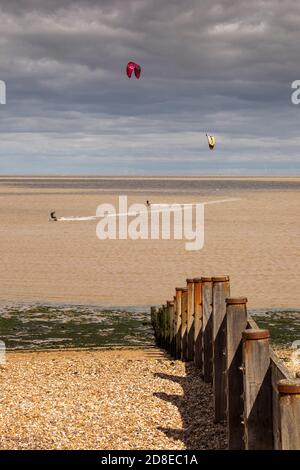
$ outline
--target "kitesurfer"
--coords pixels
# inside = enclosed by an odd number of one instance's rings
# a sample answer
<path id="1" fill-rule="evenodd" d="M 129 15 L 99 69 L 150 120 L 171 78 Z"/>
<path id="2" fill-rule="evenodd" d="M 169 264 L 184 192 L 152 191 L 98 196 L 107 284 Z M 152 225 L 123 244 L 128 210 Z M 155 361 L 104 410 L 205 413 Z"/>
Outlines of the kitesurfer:
<path id="1" fill-rule="evenodd" d="M 57 217 L 55 215 L 55 211 L 52 211 L 50 214 L 50 219 L 53 221 L 57 221 Z"/>

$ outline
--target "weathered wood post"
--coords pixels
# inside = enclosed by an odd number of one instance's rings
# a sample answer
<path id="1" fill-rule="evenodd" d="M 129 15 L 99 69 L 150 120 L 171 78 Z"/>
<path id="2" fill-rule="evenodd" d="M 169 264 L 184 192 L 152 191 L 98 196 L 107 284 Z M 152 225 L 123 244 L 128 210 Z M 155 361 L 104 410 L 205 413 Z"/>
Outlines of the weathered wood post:
<path id="1" fill-rule="evenodd" d="M 175 348 L 176 352 L 175 353 L 175 358 L 180 360 L 181 356 L 181 312 L 182 292 L 182 288 L 176 288 L 176 321 L 175 342 Z"/>
<path id="2" fill-rule="evenodd" d="M 186 288 L 182 288 L 181 307 L 181 358 L 183 361 L 187 361 L 187 313 L 188 293 L 188 289 Z"/>
<path id="3" fill-rule="evenodd" d="M 165 346 L 165 307 L 163 304 L 161 307 L 161 327 L 160 337 L 161 347 L 164 348 Z"/>
<path id="4" fill-rule="evenodd" d="M 247 302 L 247 298 L 228 298 L 226 301 L 226 340 L 227 338 L 226 353 L 227 385 L 227 414 L 228 444 L 229 450 L 239 450 L 244 449 L 244 428 L 241 419 L 243 412 L 244 405 L 243 400 L 243 375 L 241 371 L 243 360 L 243 349 L 242 334 L 247 326 L 247 310 L 246 306 Z"/>
<path id="5" fill-rule="evenodd" d="M 202 370 L 202 343 L 203 345 L 202 338 L 202 287 L 201 278 L 194 278 L 194 337 L 194 364 Z"/>
<path id="6" fill-rule="evenodd" d="M 166 342 L 166 306 L 164 305 L 162 305 L 161 322 L 161 345 L 164 349 L 165 348 Z"/>
<path id="7" fill-rule="evenodd" d="M 280 380 L 278 383 L 280 414 L 280 424 L 281 446 L 281 450 L 300 450 L 300 382 L 299 378 L 294 380 Z"/>
<path id="8" fill-rule="evenodd" d="M 245 446 L 246 450 L 268 450 L 273 448 L 272 398 L 272 392 L 269 343 L 269 331 L 260 329 L 248 329 L 243 332 L 243 373 L 244 391 L 244 416 Z"/>
<path id="9" fill-rule="evenodd" d="M 157 345 L 159 342 L 159 308 L 157 308 L 155 312 L 155 338 Z"/>
<path id="10" fill-rule="evenodd" d="M 193 361 L 194 357 L 194 283 L 193 279 L 186 279 L 187 285 L 188 296 L 187 307 L 187 361 Z"/>
<path id="11" fill-rule="evenodd" d="M 220 422 L 226 419 L 227 404 L 226 395 L 226 300 L 230 295 L 229 277 L 227 276 L 212 277 L 213 285 L 213 312 L 212 316 L 213 320 L 213 378 L 214 400 L 215 422 Z"/>
<path id="12" fill-rule="evenodd" d="M 158 346 L 162 347 L 163 337 L 163 307 L 159 307 L 157 314 L 157 342 Z"/>
<path id="13" fill-rule="evenodd" d="M 168 306 L 169 324 L 169 335 L 168 346 L 168 350 L 172 355 L 172 344 L 174 332 L 173 328 L 174 316 L 174 305 L 173 301 L 168 301 Z"/>
<path id="14" fill-rule="evenodd" d="M 151 314 L 151 323 L 154 333 L 155 341 L 156 339 L 156 307 L 152 306 L 150 310 Z"/>
<path id="15" fill-rule="evenodd" d="M 176 358 L 176 340 L 177 322 L 177 313 L 176 309 L 177 307 L 176 296 L 173 296 L 173 324 L 172 329 L 173 333 L 171 345 L 171 353 L 172 357 Z"/>
<path id="16" fill-rule="evenodd" d="M 169 305 L 169 301 L 167 301 L 165 306 L 164 307 L 164 322 L 165 340 L 165 344 L 164 346 L 166 350 L 168 350 L 169 344 Z"/>
<path id="17" fill-rule="evenodd" d="M 278 387 L 278 381 L 285 379 L 290 379 L 292 378 L 289 372 L 284 365 L 271 348 L 270 349 L 270 366 L 271 370 L 272 390 L 272 406 L 273 428 L 273 444 L 274 450 L 281 450 L 281 435 L 280 412 L 280 403 Z M 254 328 L 254 326 L 251 327 Z"/>
<path id="18" fill-rule="evenodd" d="M 168 352 L 169 348 L 170 334 L 170 301 L 167 300 L 166 303 L 166 319 L 165 317 L 166 322 L 165 326 L 166 330 L 166 343 L 165 348 Z"/>
<path id="19" fill-rule="evenodd" d="M 202 293 L 202 318 L 203 323 L 202 327 L 203 347 L 202 363 L 203 365 L 203 378 L 204 382 L 208 383 L 212 383 L 213 379 L 213 354 L 212 331 L 212 277 L 201 277 Z"/>
<path id="20" fill-rule="evenodd" d="M 151 322 L 154 326 L 155 321 L 154 319 L 155 317 L 156 307 L 152 306 L 151 307 L 150 311 L 151 313 Z"/>

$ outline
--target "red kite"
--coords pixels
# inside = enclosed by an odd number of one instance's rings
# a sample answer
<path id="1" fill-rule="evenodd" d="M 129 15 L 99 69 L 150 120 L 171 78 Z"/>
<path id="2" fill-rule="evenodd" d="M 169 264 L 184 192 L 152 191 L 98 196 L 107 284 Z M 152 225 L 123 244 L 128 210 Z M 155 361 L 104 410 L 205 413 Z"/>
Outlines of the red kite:
<path id="1" fill-rule="evenodd" d="M 134 71 L 136 78 L 139 79 L 141 74 L 141 66 L 134 62 L 128 62 L 126 70 L 128 78 L 131 78 L 132 74 L 133 70 Z"/>

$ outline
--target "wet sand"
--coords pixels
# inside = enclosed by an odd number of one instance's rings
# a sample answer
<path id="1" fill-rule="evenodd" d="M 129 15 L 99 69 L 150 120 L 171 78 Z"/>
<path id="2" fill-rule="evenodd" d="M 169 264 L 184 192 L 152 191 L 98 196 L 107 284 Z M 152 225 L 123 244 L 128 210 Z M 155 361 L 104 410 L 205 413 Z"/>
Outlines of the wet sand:
<path id="1" fill-rule="evenodd" d="M 173 296 L 175 286 L 183 285 L 187 277 L 230 274 L 233 295 L 248 297 L 250 307 L 269 307 L 300 308 L 300 244 L 299 240 L 300 218 L 300 191 L 261 190 L 251 191 L 220 191 L 206 197 L 180 192 L 171 195 L 159 189 L 150 196 L 153 203 L 173 202 L 184 203 L 209 201 L 233 197 L 240 200 L 228 203 L 205 206 L 205 246 L 200 252 L 186 252 L 184 240 L 112 240 L 100 241 L 96 236 L 96 221 L 49 223 L 49 212 L 55 209 L 58 216 L 86 216 L 95 215 L 97 206 L 103 202 L 117 204 L 117 195 L 108 190 L 61 188 L 48 188 L 45 183 L 45 188 L 0 185 L 0 302 L 36 301 L 81 304 L 121 305 L 142 305 L 159 304 Z M 145 194 L 138 190 L 131 190 L 128 203 L 145 202 Z M 285 180 L 300 182 L 299 177 Z"/>

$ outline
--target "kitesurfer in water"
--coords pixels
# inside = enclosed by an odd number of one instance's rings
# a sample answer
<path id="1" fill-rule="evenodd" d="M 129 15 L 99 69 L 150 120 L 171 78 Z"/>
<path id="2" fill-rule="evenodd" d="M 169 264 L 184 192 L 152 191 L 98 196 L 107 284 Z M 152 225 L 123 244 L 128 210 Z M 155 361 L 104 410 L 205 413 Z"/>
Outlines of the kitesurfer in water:
<path id="1" fill-rule="evenodd" d="M 50 214 L 50 219 L 54 221 L 57 221 L 57 217 L 55 215 L 55 211 L 52 211 Z"/>

